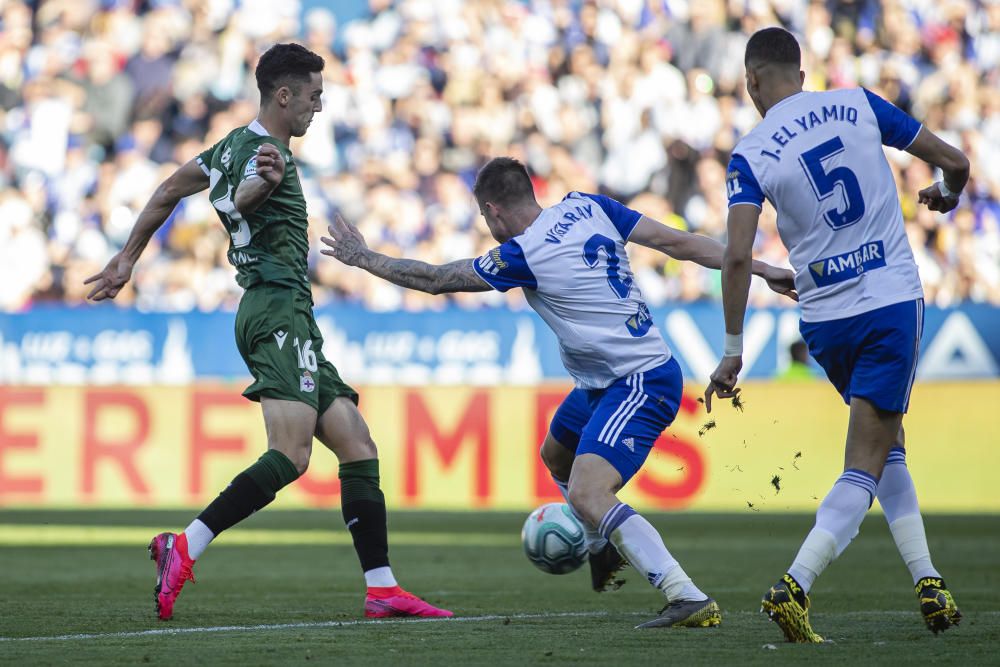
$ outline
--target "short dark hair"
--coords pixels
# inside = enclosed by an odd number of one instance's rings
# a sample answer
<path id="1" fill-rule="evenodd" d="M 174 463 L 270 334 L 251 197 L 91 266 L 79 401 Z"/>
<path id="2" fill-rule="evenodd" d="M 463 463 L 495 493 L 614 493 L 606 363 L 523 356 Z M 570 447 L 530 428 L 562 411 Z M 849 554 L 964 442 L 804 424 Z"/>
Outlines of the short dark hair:
<path id="1" fill-rule="evenodd" d="M 525 165 L 513 158 L 507 157 L 499 157 L 491 160 L 478 173 L 473 189 L 473 193 L 479 203 L 491 202 L 504 205 L 508 205 L 527 200 L 535 200 L 533 185 Z"/>
<path id="2" fill-rule="evenodd" d="M 752 35 L 747 44 L 745 54 L 745 65 L 756 67 L 771 64 L 786 66 L 794 66 L 797 70 L 801 64 L 801 52 L 799 44 L 793 35 L 785 29 L 778 27 L 772 27 L 759 30 Z"/>
<path id="3" fill-rule="evenodd" d="M 260 58 L 255 71 L 256 81 L 261 94 L 262 101 L 266 99 L 289 80 L 299 83 L 308 83 L 311 73 L 320 72 L 324 69 L 325 61 L 321 56 L 298 44 L 291 43 L 273 45 Z"/>

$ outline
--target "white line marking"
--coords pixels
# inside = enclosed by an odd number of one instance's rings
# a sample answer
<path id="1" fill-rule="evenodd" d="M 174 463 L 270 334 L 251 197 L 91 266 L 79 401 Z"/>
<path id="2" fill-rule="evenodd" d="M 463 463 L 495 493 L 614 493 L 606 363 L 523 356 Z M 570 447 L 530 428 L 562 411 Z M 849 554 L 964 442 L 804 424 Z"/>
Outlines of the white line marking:
<path id="1" fill-rule="evenodd" d="M 202 633 L 240 632 L 294 629 L 312 629 L 394 624 L 394 625 L 441 622 L 455 623 L 470 622 L 481 622 L 507 619 L 516 620 L 526 620 L 556 618 L 577 618 L 602 617 L 610 615 L 605 610 L 592 612 L 572 612 L 525 614 L 506 614 L 444 618 L 409 618 L 312 622 L 234 626 L 217 626 L 155 629 L 142 631 L 107 633 L 91 633 L 50 636 L 15 637 L 0 637 L 0 642 L 68 641 L 98 639 L 123 639 L 153 636 L 165 636 Z"/>
<path id="2" fill-rule="evenodd" d="M 454 623 L 494 621 L 507 619 L 516 620 L 529 620 L 563 618 L 597 618 L 613 616 L 652 616 L 655 612 L 622 612 L 593 611 L 589 612 L 566 612 L 523 614 L 498 614 L 478 616 L 443 618 L 407 618 L 364 620 L 332 621 L 234 626 L 216 626 L 177 628 L 168 628 L 129 632 L 72 634 L 52 636 L 0 637 L 0 642 L 23 642 L 68 641 L 99 639 L 126 639 L 153 636 L 166 636 L 207 633 L 244 632 L 295 629 L 314 629 L 380 625 L 400 625 L 424 623 Z M 883 610 L 873 610 L 860 612 L 829 612 L 816 614 L 818 618 L 829 619 L 835 618 L 857 620 L 867 620 L 873 618 L 908 618 L 919 619 L 919 611 Z M 730 617 L 756 617 L 766 621 L 763 614 L 747 610 L 723 611 L 723 619 Z M 966 616 L 994 618 L 1000 617 L 1000 610 L 975 611 Z"/>

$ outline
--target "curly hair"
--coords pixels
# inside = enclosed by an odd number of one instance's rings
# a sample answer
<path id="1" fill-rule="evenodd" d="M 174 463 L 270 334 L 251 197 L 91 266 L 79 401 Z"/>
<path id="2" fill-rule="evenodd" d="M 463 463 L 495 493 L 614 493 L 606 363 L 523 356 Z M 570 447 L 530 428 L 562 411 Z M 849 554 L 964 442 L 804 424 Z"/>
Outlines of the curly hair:
<path id="1" fill-rule="evenodd" d="M 287 43 L 285 44 L 275 44 L 262 55 L 255 70 L 257 84 L 262 100 L 267 99 L 280 87 L 289 83 L 300 84 L 308 82 L 311 73 L 320 72 L 324 69 L 325 61 L 321 56 L 298 44 Z"/>

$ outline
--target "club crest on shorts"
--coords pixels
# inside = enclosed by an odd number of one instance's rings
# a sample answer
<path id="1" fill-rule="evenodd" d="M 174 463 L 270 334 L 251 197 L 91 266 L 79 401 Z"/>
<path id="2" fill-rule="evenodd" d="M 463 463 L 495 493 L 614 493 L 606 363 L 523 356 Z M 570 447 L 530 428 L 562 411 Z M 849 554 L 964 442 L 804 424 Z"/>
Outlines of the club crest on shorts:
<path id="1" fill-rule="evenodd" d="M 313 392 L 316 386 L 311 374 L 309 371 L 304 371 L 300 377 L 300 391 L 309 393 Z"/>

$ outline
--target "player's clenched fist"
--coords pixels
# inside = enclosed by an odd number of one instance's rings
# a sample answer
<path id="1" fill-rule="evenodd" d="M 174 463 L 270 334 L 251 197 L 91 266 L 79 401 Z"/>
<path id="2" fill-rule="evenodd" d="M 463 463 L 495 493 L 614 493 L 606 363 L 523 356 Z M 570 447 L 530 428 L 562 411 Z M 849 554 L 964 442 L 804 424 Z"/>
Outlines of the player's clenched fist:
<path id="1" fill-rule="evenodd" d="M 950 192 L 946 195 L 942 190 L 943 183 L 937 182 L 918 192 L 918 203 L 927 205 L 930 210 L 945 213 L 950 211 L 957 207 L 960 198 L 958 194 Z"/>
<path id="2" fill-rule="evenodd" d="M 259 146 L 256 158 L 256 175 L 265 180 L 269 185 L 276 186 L 281 182 L 284 174 L 285 162 L 278 148 L 272 144 L 268 143 L 264 143 Z"/>

